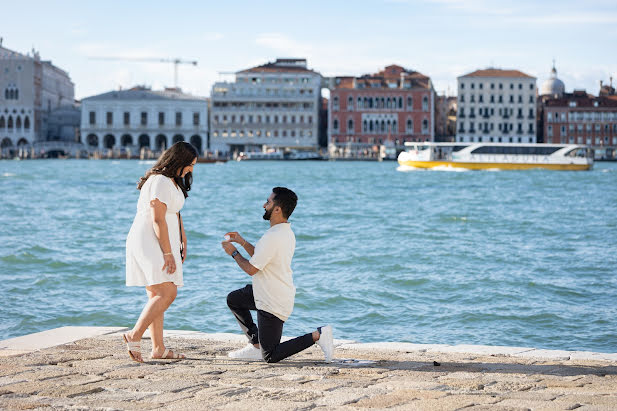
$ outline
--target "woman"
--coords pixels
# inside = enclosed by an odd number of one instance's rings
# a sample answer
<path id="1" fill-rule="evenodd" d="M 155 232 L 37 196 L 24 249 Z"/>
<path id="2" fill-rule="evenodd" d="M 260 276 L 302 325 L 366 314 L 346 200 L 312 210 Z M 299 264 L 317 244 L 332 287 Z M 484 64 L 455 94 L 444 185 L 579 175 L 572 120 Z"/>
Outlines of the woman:
<path id="1" fill-rule="evenodd" d="M 183 285 L 182 263 L 186 259 L 187 243 L 184 227 L 179 212 L 191 187 L 192 172 L 199 153 L 191 144 L 184 142 L 177 142 L 164 152 L 154 166 L 140 179 L 137 188 L 141 191 L 137 206 L 137 213 L 128 235 L 126 245 L 126 286 L 145 286 L 148 297 L 148 301 L 133 329 L 122 335 L 131 359 L 137 362 L 142 362 L 140 343 L 143 334 L 149 326 L 152 344 L 151 359 L 177 359 L 186 357 L 165 348 L 163 341 L 163 329 L 164 313 L 177 296 L 177 287 Z"/>

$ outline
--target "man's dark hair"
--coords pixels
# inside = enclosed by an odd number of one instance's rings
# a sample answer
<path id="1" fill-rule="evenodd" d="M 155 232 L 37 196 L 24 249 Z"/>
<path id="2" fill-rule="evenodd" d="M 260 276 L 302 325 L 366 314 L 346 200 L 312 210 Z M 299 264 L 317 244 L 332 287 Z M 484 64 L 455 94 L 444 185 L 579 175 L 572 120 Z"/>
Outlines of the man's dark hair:
<path id="1" fill-rule="evenodd" d="M 291 190 L 287 188 L 283 187 L 276 187 L 271 190 L 275 195 L 273 199 L 274 205 L 280 207 L 284 218 L 287 219 L 291 216 L 296 206 L 297 202 L 297 195 Z"/>

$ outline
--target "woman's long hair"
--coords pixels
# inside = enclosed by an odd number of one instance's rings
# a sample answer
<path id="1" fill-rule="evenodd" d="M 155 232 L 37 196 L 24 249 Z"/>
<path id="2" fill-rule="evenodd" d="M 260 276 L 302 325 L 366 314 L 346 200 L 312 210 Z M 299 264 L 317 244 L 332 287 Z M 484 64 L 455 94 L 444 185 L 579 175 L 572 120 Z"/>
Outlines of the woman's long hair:
<path id="1" fill-rule="evenodd" d="M 165 150 L 152 168 L 148 170 L 138 183 L 137 188 L 139 191 L 151 175 L 160 174 L 173 179 L 178 185 L 187 199 L 189 190 L 190 192 L 192 181 L 192 172 L 187 173 L 184 178 L 180 177 L 177 172 L 182 171 L 184 167 L 190 166 L 194 160 L 198 157 L 198 150 L 191 144 L 183 141 L 179 141 L 172 145 L 169 149 Z"/>

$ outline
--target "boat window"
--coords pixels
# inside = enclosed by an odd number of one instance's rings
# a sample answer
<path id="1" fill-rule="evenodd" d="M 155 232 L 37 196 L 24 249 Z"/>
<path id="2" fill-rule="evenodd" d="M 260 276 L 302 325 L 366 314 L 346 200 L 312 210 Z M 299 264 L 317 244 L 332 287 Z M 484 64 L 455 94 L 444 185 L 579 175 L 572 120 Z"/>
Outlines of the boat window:
<path id="1" fill-rule="evenodd" d="M 492 146 L 488 145 L 479 147 L 472 151 L 471 154 L 493 154 L 516 155 L 548 155 L 552 154 L 563 147 L 545 147 L 523 146 Z"/>
<path id="2" fill-rule="evenodd" d="M 579 157 L 583 158 L 587 157 L 591 157 L 590 152 L 590 151 L 592 151 L 587 148 L 581 147 L 573 149 L 566 154 L 567 157 Z"/>

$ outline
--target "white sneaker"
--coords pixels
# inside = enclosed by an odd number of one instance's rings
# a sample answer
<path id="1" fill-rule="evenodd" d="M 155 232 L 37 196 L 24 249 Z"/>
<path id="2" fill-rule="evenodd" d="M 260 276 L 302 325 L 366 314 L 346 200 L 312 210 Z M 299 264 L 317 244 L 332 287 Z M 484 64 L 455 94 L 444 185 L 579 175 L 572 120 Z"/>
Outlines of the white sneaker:
<path id="1" fill-rule="evenodd" d="M 234 351 L 228 353 L 228 357 L 236 359 L 251 360 L 261 360 L 263 359 L 262 355 L 261 350 L 257 348 L 252 344 L 248 343 L 244 348 Z"/>
<path id="2" fill-rule="evenodd" d="M 315 343 L 321 348 L 324 353 L 326 362 L 331 362 L 333 357 L 334 348 L 333 341 L 333 328 L 329 325 L 325 325 L 327 326 L 321 327 L 320 339 Z"/>

